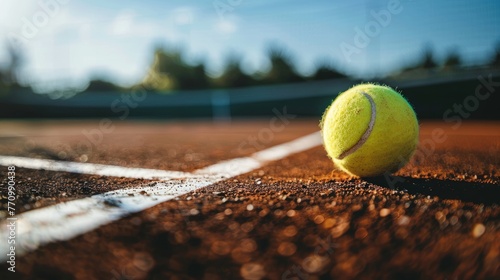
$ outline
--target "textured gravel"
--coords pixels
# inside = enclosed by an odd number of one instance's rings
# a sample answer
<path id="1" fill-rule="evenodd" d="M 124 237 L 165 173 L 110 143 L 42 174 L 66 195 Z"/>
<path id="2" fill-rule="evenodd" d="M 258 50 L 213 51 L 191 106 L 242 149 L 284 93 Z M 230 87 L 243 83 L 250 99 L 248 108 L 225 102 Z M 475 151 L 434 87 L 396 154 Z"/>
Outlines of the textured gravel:
<path id="1" fill-rule="evenodd" d="M 421 155 L 392 177 L 361 179 L 351 177 L 335 169 L 321 147 L 274 162 L 254 171 L 185 195 L 176 200 L 166 202 L 68 241 L 50 244 L 19 259 L 17 279 L 333 279 L 498 279 L 500 275 L 500 128 L 500 122 L 463 124 L 458 130 L 440 123 L 425 123 L 421 126 Z M 54 184 L 49 190 L 39 192 L 44 201 L 59 197 L 63 191 L 71 198 L 90 195 L 82 192 L 85 184 L 95 186 L 91 193 L 129 186 L 139 182 L 121 179 L 24 170 L 23 181 L 30 177 L 29 189 Z M 219 144 L 227 151 L 219 156 L 212 156 L 216 145 L 200 145 L 192 148 L 207 158 L 194 165 L 198 167 L 240 154 L 231 152 L 241 139 L 245 140 L 267 126 L 265 121 L 217 128 L 216 134 L 228 130 Z M 160 162 L 167 151 L 141 155 L 142 148 L 130 147 L 127 155 L 113 154 L 115 164 L 138 156 L 127 165 L 134 165 L 146 162 Z M 317 128 L 317 124 L 312 121 L 292 125 L 273 141 L 280 142 L 306 134 Z M 230 131 L 246 126 L 254 130 L 232 139 Z M 443 141 L 431 140 L 435 129 L 442 129 L 447 138 Z M 176 145 L 180 154 L 185 147 L 171 139 L 170 145 Z M 184 162 L 180 170 L 192 170 L 191 162 Z M 76 188 L 63 188 L 57 185 L 72 185 Z M 156 140 L 152 131 L 148 137 Z M 175 167 L 170 162 L 164 166 Z M 103 147 L 102 155 L 108 154 Z"/>

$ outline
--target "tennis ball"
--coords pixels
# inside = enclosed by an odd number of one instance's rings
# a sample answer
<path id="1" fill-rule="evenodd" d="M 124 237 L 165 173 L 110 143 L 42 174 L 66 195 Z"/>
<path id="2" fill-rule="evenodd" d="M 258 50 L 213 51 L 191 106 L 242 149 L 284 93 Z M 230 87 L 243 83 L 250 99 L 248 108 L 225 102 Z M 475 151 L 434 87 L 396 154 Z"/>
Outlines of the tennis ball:
<path id="1" fill-rule="evenodd" d="M 418 143 L 419 128 L 416 115 L 410 104 L 397 92 L 389 87 L 369 83 L 357 85 L 340 94 L 326 110 L 320 123 L 325 148 L 329 156 L 338 167 L 351 174 L 361 177 L 372 177 L 381 175 L 387 172 L 391 173 L 396 171 L 407 163 L 415 151 Z"/>

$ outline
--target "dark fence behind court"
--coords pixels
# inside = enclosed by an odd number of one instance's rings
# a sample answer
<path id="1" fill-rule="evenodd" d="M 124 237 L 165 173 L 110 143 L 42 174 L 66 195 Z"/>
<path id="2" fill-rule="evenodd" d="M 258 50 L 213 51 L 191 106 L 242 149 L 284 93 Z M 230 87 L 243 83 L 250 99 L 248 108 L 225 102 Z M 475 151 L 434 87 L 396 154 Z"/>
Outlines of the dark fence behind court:
<path id="1" fill-rule="evenodd" d="M 134 94 L 113 92 L 86 92 L 67 99 L 52 99 L 47 96 L 26 91 L 12 92 L 0 99 L 0 118 L 8 119 L 29 118 L 100 118 L 104 117 L 115 118 L 150 118 L 166 119 L 207 118 L 222 119 L 256 117 L 267 117 L 273 115 L 273 108 L 282 109 L 286 106 L 287 112 L 302 117 L 319 117 L 335 97 L 341 92 L 362 81 L 343 79 L 319 81 L 290 84 L 219 90 L 204 90 L 173 92 L 162 94 L 138 90 Z M 420 78 L 388 79 L 376 82 L 387 84 L 401 91 L 413 106 L 420 119 L 440 119 L 458 116 L 469 119 L 500 119 L 500 72 L 474 72 L 450 76 L 442 75 L 436 76 L 428 75 Z"/>

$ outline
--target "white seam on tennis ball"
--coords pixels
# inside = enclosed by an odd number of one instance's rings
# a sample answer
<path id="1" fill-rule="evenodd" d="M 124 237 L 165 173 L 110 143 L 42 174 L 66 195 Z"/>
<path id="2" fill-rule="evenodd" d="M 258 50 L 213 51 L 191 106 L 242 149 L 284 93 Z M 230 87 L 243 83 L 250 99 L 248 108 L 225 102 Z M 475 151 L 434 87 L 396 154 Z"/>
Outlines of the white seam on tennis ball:
<path id="1" fill-rule="evenodd" d="M 366 142 L 370 135 L 373 129 L 376 117 L 376 106 L 374 101 L 372 97 L 366 93 L 365 92 L 361 92 L 368 100 L 370 102 L 371 112 L 371 116 L 370 121 L 366 130 L 357 143 L 350 148 L 343 152 L 339 155 L 338 159 L 342 160 L 344 158 L 355 152 L 357 150 Z"/>

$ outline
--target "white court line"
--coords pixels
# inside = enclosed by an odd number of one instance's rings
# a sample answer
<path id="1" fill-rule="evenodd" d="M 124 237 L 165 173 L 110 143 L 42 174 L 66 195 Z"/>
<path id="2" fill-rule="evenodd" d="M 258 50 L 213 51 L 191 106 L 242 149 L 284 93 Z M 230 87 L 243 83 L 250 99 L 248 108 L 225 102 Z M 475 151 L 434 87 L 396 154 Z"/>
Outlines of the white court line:
<path id="1" fill-rule="evenodd" d="M 38 159 L 10 156 L 0 156 L 0 165 L 7 166 L 12 165 L 18 167 L 31 169 L 67 172 L 83 174 L 130 178 L 143 179 L 165 179 L 178 178 L 191 175 L 183 172 L 136 168 L 124 167 L 109 165 L 59 161 L 44 159 Z"/>
<path id="2" fill-rule="evenodd" d="M 190 192 L 239 175 L 244 174 L 261 167 L 267 162 L 282 159 L 292 154 L 304 151 L 322 144 L 320 133 L 317 132 L 256 153 L 248 157 L 240 158 L 224 161 L 191 173 L 185 173 L 179 172 L 180 177 L 176 179 L 171 179 L 144 186 L 117 190 L 26 212 L 15 216 L 17 229 L 16 242 L 16 256 L 32 251 L 45 244 L 56 241 L 68 240 L 77 236 L 95 229 L 133 213 L 141 211 Z M 9 232 L 6 224 L 11 221 L 6 220 L 0 230 L 0 261 L 7 261 L 8 245 L 7 240 Z M 14 163 L 0 160 L 0 165 L 10 165 Z M 49 165 L 53 167 L 60 168 L 60 165 Z M 90 164 L 86 164 L 84 168 L 90 168 Z M 122 173 L 130 169 L 123 168 Z"/>

